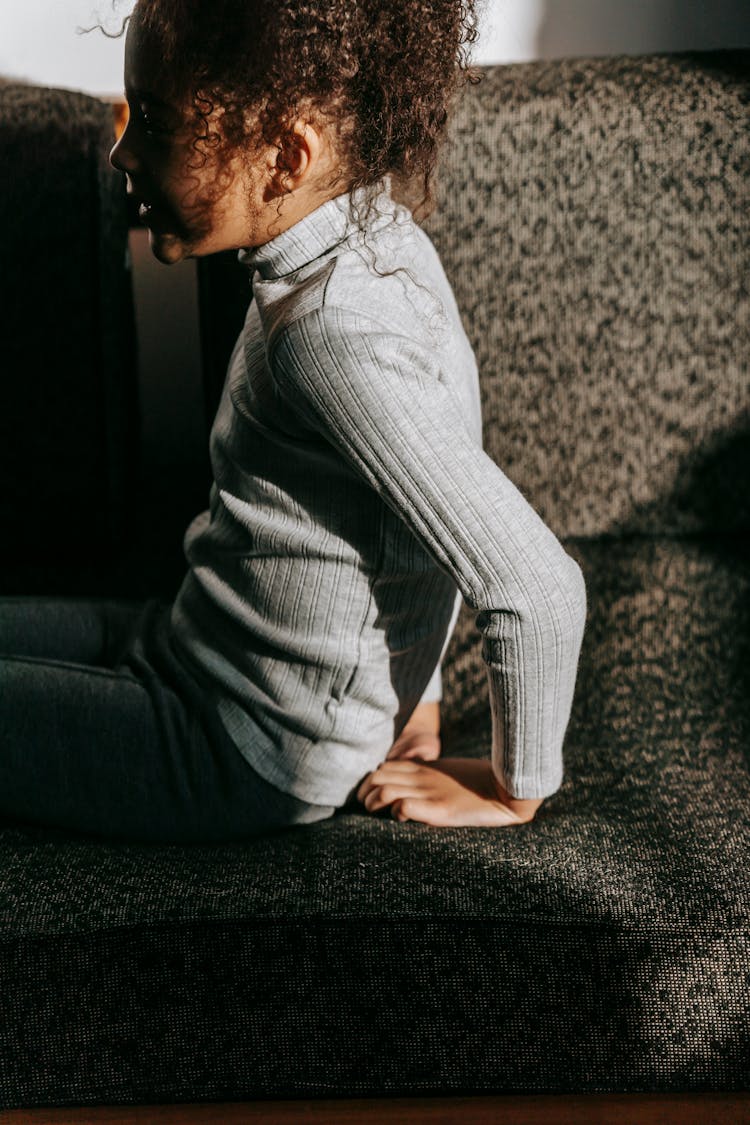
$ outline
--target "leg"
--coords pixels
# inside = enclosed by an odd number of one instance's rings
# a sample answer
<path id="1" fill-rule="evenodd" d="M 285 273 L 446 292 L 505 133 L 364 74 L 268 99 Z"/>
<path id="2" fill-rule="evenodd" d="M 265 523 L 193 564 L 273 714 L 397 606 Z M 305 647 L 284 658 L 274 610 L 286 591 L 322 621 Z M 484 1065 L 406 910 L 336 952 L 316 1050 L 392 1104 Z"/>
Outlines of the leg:
<path id="1" fill-rule="evenodd" d="M 71 661 L 113 668 L 139 615 L 140 603 L 115 600 L 28 596 L 24 597 L 0 597 L 0 653 Z"/>
<path id="2" fill-rule="evenodd" d="M 256 775 L 234 745 L 211 730 L 151 664 L 141 633 L 151 618 L 146 613 L 136 621 L 136 640 L 114 669 L 46 657 L 0 655 L 0 819 L 41 824 L 107 838 L 160 842 L 206 842 L 238 839 L 331 816 L 335 808 L 310 805 L 278 790 Z"/>

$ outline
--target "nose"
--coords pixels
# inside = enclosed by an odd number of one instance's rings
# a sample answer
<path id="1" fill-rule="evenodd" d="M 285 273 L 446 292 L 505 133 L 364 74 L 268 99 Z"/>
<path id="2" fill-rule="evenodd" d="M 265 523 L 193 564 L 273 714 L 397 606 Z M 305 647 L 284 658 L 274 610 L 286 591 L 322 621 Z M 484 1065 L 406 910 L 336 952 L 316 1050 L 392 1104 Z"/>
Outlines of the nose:
<path id="1" fill-rule="evenodd" d="M 115 144 L 111 150 L 109 156 L 109 162 L 114 169 L 125 173 L 128 170 L 123 159 L 123 155 L 122 137 Z"/>
<path id="2" fill-rule="evenodd" d="M 109 161 L 113 168 L 121 172 L 130 173 L 137 171 L 138 167 L 138 160 L 129 143 L 129 131 L 127 126 L 111 150 L 109 156 Z"/>

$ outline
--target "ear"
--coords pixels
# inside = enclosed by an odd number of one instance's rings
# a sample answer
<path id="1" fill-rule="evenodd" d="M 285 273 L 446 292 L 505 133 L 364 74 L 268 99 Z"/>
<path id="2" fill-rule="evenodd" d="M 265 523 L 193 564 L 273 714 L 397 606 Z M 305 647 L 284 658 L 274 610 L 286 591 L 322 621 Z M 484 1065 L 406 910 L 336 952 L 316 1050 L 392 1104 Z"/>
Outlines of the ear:
<path id="1" fill-rule="evenodd" d="M 277 155 L 271 173 L 272 184 L 277 195 L 291 194 L 309 180 L 316 168 L 322 153 L 322 139 L 316 128 L 308 121 L 298 119 L 289 131 L 279 138 Z"/>

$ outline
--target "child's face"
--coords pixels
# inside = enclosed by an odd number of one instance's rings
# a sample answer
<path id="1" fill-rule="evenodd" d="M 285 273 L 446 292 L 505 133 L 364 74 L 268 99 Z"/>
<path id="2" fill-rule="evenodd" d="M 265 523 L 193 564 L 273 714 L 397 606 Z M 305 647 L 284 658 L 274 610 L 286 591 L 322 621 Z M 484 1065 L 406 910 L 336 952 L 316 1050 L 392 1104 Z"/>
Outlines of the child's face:
<path id="1" fill-rule="evenodd" d="M 160 98 L 160 62 L 157 50 L 139 30 L 136 12 L 128 26 L 125 57 L 125 88 L 131 114 L 125 131 L 110 154 L 111 165 L 127 174 L 127 190 L 141 205 L 141 219 L 148 228 L 151 250 L 160 261 L 170 265 L 184 258 L 201 256 L 224 250 L 257 245 L 265 241 L 261 218 L 264 210 L 260 185 L 238 161 L 229 168 L 220 197 L 212 202 L 209 195 L 216 173 L 215 161 L 208 159 L 202 168 L 204 145 L 197 152 L 190 147 L 193 137 L 183 110 L 164 97 Z M 215 128 L 216 114 L 208 122 Z"/>

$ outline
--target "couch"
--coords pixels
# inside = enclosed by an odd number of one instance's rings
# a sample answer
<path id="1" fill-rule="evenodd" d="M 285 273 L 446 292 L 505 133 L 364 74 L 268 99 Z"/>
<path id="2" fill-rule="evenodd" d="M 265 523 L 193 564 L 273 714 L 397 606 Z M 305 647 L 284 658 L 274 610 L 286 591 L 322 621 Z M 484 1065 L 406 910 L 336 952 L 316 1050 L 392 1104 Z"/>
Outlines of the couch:
<path id="1" fill-rule="evenodd" d="M 590 605 L 561 786 L 530 823 L 514 829 L 437 828 L 346 807 L 330 820 L 228 845 L 162 846 L 105 841 L 36 824 L 0 823 L 0 1108 L 484 1095 L 742 1092 L 750 1081 L 750 374 L 750 51 L 557 60 L 493 67 L 462 95 L 439 180 L 437 209 L 425 222 L 451 279 L 480 367 L 486 447 L 584 567 Z M 3 526 L 0 593 L 82 593 L 133 599 L 174 594 L 182 577 L 185 498 L 169 511 L 148 506 L 139 447 L 138 388 L 124 185 L 105 163 L 111 139 L 111 107 L 81 94 L 8 82 L 0 87 L 5 367 L 0 402 Z M 473 611 L 464 605 L 443 666 L 443 753 L 487 756 L 491 736 L 487 687 Z M 199 261 L 207 433 L 229 350 L 248 299 L 247 278 L 231 254 Z"/>

